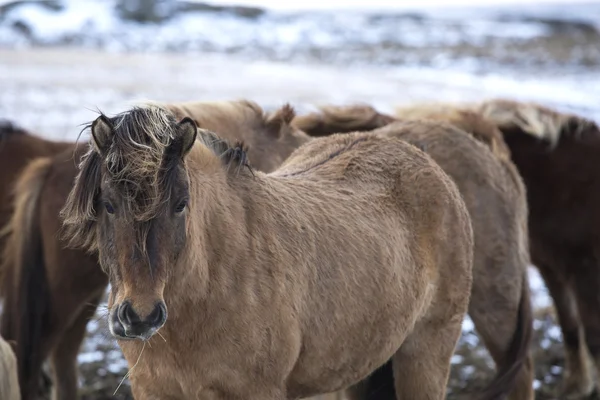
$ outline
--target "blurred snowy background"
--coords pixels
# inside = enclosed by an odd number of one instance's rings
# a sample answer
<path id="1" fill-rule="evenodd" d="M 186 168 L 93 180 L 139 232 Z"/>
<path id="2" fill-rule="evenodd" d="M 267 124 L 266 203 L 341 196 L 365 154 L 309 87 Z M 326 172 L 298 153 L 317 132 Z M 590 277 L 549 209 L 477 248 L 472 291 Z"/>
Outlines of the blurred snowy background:
<path id="1" fill-rule="evenodd" d="M 55 139 L 75 139 L 82 124 L 94 118 L 97 107 L 111 114 L 138 100 L 182 101 L 250 98 L 269 110 L 289 101 L 302 113 L 320 104 L 366 102 L 388 112 L 396 105 L 421 100 L 463 101 L 498 96 L 535 101 L 600 120 L 600 2 L 554 1 L 406 1 L 364 0 L 287 2 L 283 0 L 194 1 L 158 0 L 0 0 L 0 118 L 8 118 L 33 131 Z M 90 336 L 80 355 L 83 391 L 86 399 L 108 399 L 127 370 L 119 349 L 107 333 L 102 316 L 89 325 Z M 555 398 L 556 378 L 562 371 L 561 336 L 554 322 L 549 298 L 536 270 L 530 269 L 536 309 L 536 350 L 538 399 Z M 454 363 L 449 398 L 456 398 L 463 389 L 475 390 L 490 376 L 492 364 L 467 319 Z M 116 398 L 129 398 L 127 384 L 118 391 Z"/>

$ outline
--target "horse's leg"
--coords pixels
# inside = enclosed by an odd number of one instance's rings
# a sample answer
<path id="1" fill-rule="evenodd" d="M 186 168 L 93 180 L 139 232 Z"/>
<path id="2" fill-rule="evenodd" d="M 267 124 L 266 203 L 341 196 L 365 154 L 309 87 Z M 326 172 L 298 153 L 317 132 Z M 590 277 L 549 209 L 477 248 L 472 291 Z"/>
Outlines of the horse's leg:
<path id="1" fill-rule="evenodd" d="M 580 319 L 583 325 L 585 340 L 590 355 L 595 364 L 597 369 L 600 370 L 600 266 L 596 262 L 597 259 L 585 258 L 581 263 L 574 274 L 575 294 L 579 311 Z"/>
<path id="2" fill-rule="evenodd" d="M 560 273 L 560 269 L 555 266 L 538 262 L 537 266 L 546 284 L 554 303 L 562 333 L 565 351 L 566 363 L 563 380 L 563 394 L 560 398 L 571 399 L 585 398 L 593 391 L 594 386 L 591 363 L 585 342 L 583 329 L 581 325 L 576 302 L 571 288 L 566 278 Z M 598 313 L 596 308 L 593 313 Z"/>
<path id="3" fill-rule="evenodd" d="M 78 373 L 77 356 L 81 345 L 85 337 L 87 324 L 94 316 L 98 305 L 101 299 L 101 295 L 92 299 L 82 310 L 62 337 L 57 345 L 53 350 L 50 361 L 54 372 L 54 387 L 52 399 L 57 400 L 77 400 L 77 381 Z"/>
<path id="4" fill-rule="evenodd" d="M 413 330 L 392 358 L 396 396 L 400 399 L 423 400 L 443 400 L 446 396 L 446 389 L 450 368 L 450 363 L 456 344 L 461 333 L 462 316 L 456 316 L 450 319 L 443 315 L 433 315 L 423 320 L 419 321 Z"/>
<path id="5" fill-rule="evenodd" d="M 396 400 L 394 389 L 394 380 L 392 362 L 389 361 L 372 373 L 367 378 L 345 390 L 346 398 L 349 400 L 368 400 L 372 399 L 383 400 Z"/>
<path id="6" fill-rule="evenodd" d="M 506 267 L 491 260 L 487 260 L 480 264 L 484 266 L 492 265 L 494 268 L 474 268 L 474 278 L 469 307 L 469 315 L 473 321 L 477 332 L 494 360 L 498 373 L 497 377 L 501 382 L 508 378 L 510 384 L 514 382 L 514 387 L 511 391 L 508 398 L 512 400 L 527 400 L 534 399 L 533 382 L 534 376 L 532 354 L 519 354 L 518 347 L 525 348 L 528 353 L 529 342 L 525 342 L 530 336 L 532 328 L 528 281 L 524 272 L 516 261 Z M 511 369 L 522 359 L 525 357 L 524 363 L 516 375 L 512 375 Z M 500 374 L 505 375 L 503 380 Z"/>

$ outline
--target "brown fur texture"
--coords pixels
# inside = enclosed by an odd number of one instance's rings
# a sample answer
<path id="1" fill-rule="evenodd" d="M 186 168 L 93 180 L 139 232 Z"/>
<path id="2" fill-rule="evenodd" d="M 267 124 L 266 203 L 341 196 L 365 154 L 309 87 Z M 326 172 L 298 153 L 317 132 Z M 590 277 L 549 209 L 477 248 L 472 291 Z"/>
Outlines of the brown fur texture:
<path id="1" fill-rule="evenodd" d="M 510 152 L 503 140 L 502 134 L 498 129 L 495 124 L 480 115 L 477 111 L 457 108 L 456 105 L 441 103 L 424 103 L 396 108 L 396 116 L 400 119 L 445 121 L 471 134 L 475 138 L 488 146 L 496 156 L 502 159 L 508 159 L 510 156 Z"/>
<path id="2" fill-rule="evenodd" d="M 473 111 L 425 104 L 401 109 L 399 116 L 402 120 L 373 132 L 400 138 L 425 150 L 456 183 L 465 201 L 472 220 L 475 240 L 474 279 L 469 312 L 478 332 L 497 364 L 499 372 L 481 398 L 499 398 L 510 393 L 510 399 L 533 399 L 533 366 L 529 350 L 532 331 L 532 320 L 527 273 L 529 261 L 526 194 L 523 183 L 515 167 L 509 159 L 510 154 L 497 127 Z M 394 399 L 391 363 L 386 365 L 377 375 L 353 389 L 352 398 L 366 400 L 375 397 L 379 399 Z M 341 114 L 350 110 L 342 108 L 335 113 Z M 359 121 L 360 113 L 354 120 Z"/>
<path id="3" fill-rule="evenodd" d="M 101 295 L 107 286 L 107 277 L 97 265 L 97 254 L 89 255 L 78 249 L 65 249 L 66 244 L 60 240 L 62 225 L 58 211 L 63 207 L 77 173 L 77 164 L 88 147 L 64 143 L 57 145 L 27 134 L 7 123 L 0 132 L 0 176 L 5 188 L 0 193 L 8 211 L 2 214 L 4 226 L 12 216 L 12 221 L 5 229 L 5 237 L 11 244 L 5 248 L 10 261 L 3 262 L 1 270 L 7 277 L 1 280 L 1 290 L 6 293 L 4 311 L 0 324 L 3 333 L 8 338 L 31 345 L 17 347 L 18 359 L 24 361 L 21 379 L 27 382 L 23 394 L 25 400 L 35 395 L 34 384 L 41 372 L 41 362 L 49 357 L 54 370 L 54 397 L 63 400 L 77 399 L 77 370 L 76 357 L 89 320 L 93 315 Z M 257 146 L 268 147 L 270 137 L 277 144 L 269 152 L 255 148 L 248 151 L 256 157 L 256 164 L 268 169 L 272 164 L 285 157 L 298 145 L 295 140 L 302 142 L 305 135 L 291 128 L 288 123 L 292 110 L 287 106 L 268 116 L 250 102 L 223 102 L 219 103 L 194 103 L 194 114 L 203 126 L 232 135 L 238 134 L 237 140 L 244 140 Z M 17 180 L 18 175 L 33 157 L 48 156 L 52 154 L 56 156 L 29 166 L 15 194 L 15 204 L 23 211 L 13 214 L 9 187 Z M 282 135 L 273 135 L 278 130 Z M 21 318 L 23 312 L 28 318 Z"/>
<path id="4" fill-rule="evenodd" d="M 87 322 L 92 318 L 108 280 L 98 267 L 96 259 L 81 252 L 65 249 L 65 244 L 58 239 L 61 226 L 58 214 L 63 204 L 59 194 L 70 190 L 76 170 L 74 158 L 75 147 L 73 147 L 51 158 L 39 158 L 28 165 L 16 184 L 15 197 L 15 210 L 8 226 L 7 244 L 4 250 L 4 264 L 5 278 L 2 283 L 5 296 L 5 306 L 1 321 L 2 335 L 16 341 L 16 352 L 19 365 L 19 376 L 24 400 L 37 398 L 37 383 L 40 378 L 42 362 L 49 357 L 54 376 L 53 398 L 58 399 L 77 399 L 77 366 L 76 359 L 80 345 L 85 335 Z M 71 178 L 62 179 L 63 175 Z"/>
<path id="5" fill-rule="evenodd" d="M 135 398 L 258 398 L 266 400 L 294 399 L 334 391 L 357 382 L 391 357 L 397 369 L 396 390 L 402 399 L 444 399 L 450 362 L 468 304 L 471 280 L 472 234 L 468 213 L 455 185 L 430 157 L 402 140 L 371 134 L 338 135 L 309 142 L 293 153 L 279 169 L 269 175 L 230 167 L 243 160 L 242 154 L 223 162 L 222 146 L 213 147 L 210 133 L 200 132 L 200 139 L 189 151 L 183 146 L 190 134 L 185 120 L 177 124 L 177 132 L 157 168 L 174 168 L 173 174 L 160 186 L 171 191 L 174 200 L 188 193 L 183 242 L 160 243 L 149 265 L 129 258 L 130 246 L 120 246 L 121 235 L 136 229 L 124 223 L 132 219 L 123 203 L 130 202 L 109 178 L 106 162 L 122 136 L 146 143 L 155 139 L 139 137 L 147 130 L 119 130 L 127 113 L 103 122 L 95 138 L 109 126 L 113 139 L 94 151 L 100 158 L 85 157 L 81 171 L 101 169 L 100 175 L 80 175 L 76 184 L 64 210 L 67 224 L 88 224 L 79 204 L 90 199 L 78 186 L 100 192 L 100 200 L 114 202 L 114 208 L 99 209 L 95 221 L 101 263 L 111 272 L 111 318 L 125 300 L 143 315 L 158 301 L 165 301 L 169 317 L 159 333 L 146 341 L 118 340 L 131 367 L 132 386 Z M 154 234 L 164 239 L 179 235 L 180 217 L 164 211 L 152 221 Z M 136 120 L 144 119 L 143 114 L 132 111 Z M 153 135 L 160 135 L 169 129 L 157 129 Z M 148 112 L 150 127 L 156 121 Z"/>
<path id="6" fill-rule="evenodd" d="M 346 106 L 326 106 L 320 107 L 319 112 L 296 116 L 291 123 L 297 128 L 311 136 L 328 136 L 335 133 L 346 133 L 358 131 L 370 131 L 384 126 L 394 121 L 394 117 L 379 112 L 371 106 L 364 104 L 354 104 Z"/>
<path id="7" fill-rule="evenodd" d="M 553 298 L 564 340 L 566 363 L 563 398 L 573 399 L 586 398 L 595 386 L 593 365 L 600 367 L 600 262 L 600 214 L 597 210 L 600 203 L 600 170 L 597 165 L 600 154 L 600 130 L 594 122 L 572 114 L 561 113 L 533 103 L 523 103 L 499 99 L 483 102 L 474 108 L 499 127 L 511 152 L 513 160 L 525 182 L 529 206 L 529 226 L 532 261 L 539 269 Z"/>
<path id="8" fill-rule="evenodd" d="M 15 196 L 14 189 L 19 176 L 29 163 L 39 157 L 43 157 L 58 153 L 69 147 L 69 143 L 46 140 L 29 132 L 9 121 L 5 120 L 0 123 L 0 224 L 2 228 L 2 233 L 0 239 L 0 247 L 3 249 L 10 245 L 6 244 L 10 234 L 6 227 L 14 212 L 13 200 Z M 8 325 L 12 324 L 7 320 L 17 321 L 14 317 L 10 317 L 10 309 L 16 300 L 14 296 L 16 289 L 11 271 L 7 271 L 5 260 L 1 259 L 0 274 L 0 294 L 4 300 L 3 315 L 0 324 L 0 333 L 6 340 L 17 341 L 17 337 L 13 335 L 14 331 Z M 28 398 L 28 393 L 37 391 L 37 380 L 23 387 L 22 392 L 24 398 Z M 19 321 L 26 319 L 18 317 Z M 19 351 L 18 345 L 15 351 Z M 41 376 L 37 373 L 36 377 Z"/>
<path id="9" fill-rule="evenodd" d="M 30 161 L 36 158 L 55 154 L 68 146 L 68 143 L 51 141 L 43 139 L 27 131 L 8 120 L 0 120 L 0 227 L 4 227 L 8 222 L 12 214 L 13 187 L 20 173 Z M 0 248 L 4 248 L 4 233 L 0 237 Z M 0 269 L 0 283 L 2 280 L 2 269 Z"/>
<path id="10" fill-rule="evenodd" d="M 305 133 L 292 125 L 295 114 L 294 110 L 288 103 L 273 113 L 265 113 L 260 106 L 254 102 L 245 100 L 237 101 L 209 102 L 192 102 L 168 104 L 164 105 L 179 119 L 186 117 L 192 118 L 200 128 L 210 130 L 218 133 L 220 137 L 231 142 L 242 141 L 247 147 L 250 164 L 259 171 L 270 172 L 276 168 L 297 148 L 310 139 Z"/>
<path id="11" fill-rule="evenodd" d="M 17 362 L 11 346 L 0 336 L 0 398 L 3 400 L 20 400 L 21 398 L 19 384 L 17 374 Z"/>

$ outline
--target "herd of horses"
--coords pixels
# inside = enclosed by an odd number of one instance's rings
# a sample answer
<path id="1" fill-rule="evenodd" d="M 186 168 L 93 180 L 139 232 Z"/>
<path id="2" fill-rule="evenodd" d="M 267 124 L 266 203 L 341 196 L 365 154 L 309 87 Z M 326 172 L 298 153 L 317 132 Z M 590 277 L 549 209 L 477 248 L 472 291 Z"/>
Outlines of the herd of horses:
<path id="1" fill-rule="evenodd" d="M 0 293 L 3 303 L 0 325 L 0 399 L 38 399 L 51 379 L 54 399 L 77 400 L 77 353 L 109 283 L 108 323 L 130 367 L 129 377 L 135 399 L 297 399 L 343 390 L 349 400 L 444 399 L 451 361 L 465 315 L 469 315 L 496 365 L 496 374 L 478 399 L 533 400 L 532 312 L 527 269 L 532 262 L 540 271 L 551 294 L 562 331 L 566 360 L 561 398 L 584 399 L 596 389 L 595 369 L 600 366 L 600 225 L 600 170 L 594 165 L 600 152 L 600 130 L 593 121 L 531 103 L 496 99 L 467 104 L 422 104 L 398 108 L 392 116 L 365 105 L 323 107 L 316 112 L 298 116 L 288 104 L 269 114 L 253 101 L 146 103 L 111 117 L 102 114 L 89 125 L 90 141 L 77 143 L 48 141 L 7 122 L 0 125 L 0 213 L 1 235 Z M 42 367 L 49 360 L 53 377 L 46 377 Z"/>

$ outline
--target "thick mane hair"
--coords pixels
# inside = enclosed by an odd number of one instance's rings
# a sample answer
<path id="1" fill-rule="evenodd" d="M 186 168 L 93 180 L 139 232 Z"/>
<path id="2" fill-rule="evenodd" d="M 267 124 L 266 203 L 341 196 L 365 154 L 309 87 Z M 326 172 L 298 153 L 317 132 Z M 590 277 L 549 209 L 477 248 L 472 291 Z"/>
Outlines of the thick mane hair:
<path id="1" fill-rule="evenodd" d="M 168 148 L 174 142 L 178 125 L 175 117 L 168 109 L 155 105 L 134 107 L 111 118 L 101 113 L 99 117 L 108 123 L 112 128 L 113 139 L 108 149 L 99 151 L 92 142 L 88 151 L 82 158 L 74 187 L 61 214 L 64 220 L 65 235 L 71 246 L 94 250 L 94 228 L 101 176 L 101 170 L 104 163 L 109 177 L 127 200 L 127 204 L 136 221 L 144 223 L 156 215 L 169 198 L 171 191 L 164 188 L 170 181 L 173 170 L 168 163 L 172 157 L 166 157 Z M 95 122 L 91 122 L 83 129 L 91 129 Z M 95 191 L 87 190 L 94 186 Z"/>
<path id="2" fill-rule="evenodd" d="M 520 102 L 502 99 L 495 99 L 482 102 L 476 106 L 476 110 L 487 119 L 495 123 L 501 130 L 518 129 L 525 133 L 550 143 L 552 147 L 556 146 L 561 138 L 580 138 L 585 132 L 594 132 L 598 135 L 598 126 L 592 121 L 573 114 L 559 112 L 532 102 Z"/>
<path id="3" fill-rule="evenodd" d="M 218 136 L 215 132 L 203 129 L 198 129 L 198 140 L 213 152 L 217 156 L 221 159 L 229 172 L 233 166 L 237 174 L 241 169 L 245 167 L 253 174 L 253 170 L 249 162 L 247 154 L 247 147 L 243 141 L 237 141 L 232 144 L 227 140 Z"/>
<path id="4" fill-rule="evenodd" d="M 149 221 L 159 213 L 170 197 L 175 167 L 182 159 L 173 154 L 171 148 L 179 140 L 177 136 L 178 120 L 170 110 L 160 105 L 153 105 L 136 106 L 111 118 L 101 113 L 99 118 L 104 119 L 112 128 L 113 139 L 108 149 L 99 150 L 93 140 L 87 153 L 83 156 L 79 167 L 80 171 L 73 188 L 61 213 L 64 224 L 64 236 L 70 246 L 95 251 L 95 225 L 103 164 L 109 177 L 126 200 L 129 211 L 140 226 L 141 236 L 137 239 L 140 250 L 145 253 L 145 236 Z M 212 131 L 198 129 L 197 139 L 222 160 L 228 171 L 239 173 L 242 168 L 246 168 L 253 173 L 248 160 L 246 147 L 240 140 L 232 144 Z M 83 129 L 92 129 L 94 121 Z M 90 191 L 89 187 L 95 187 L 96 191 Z"/>

